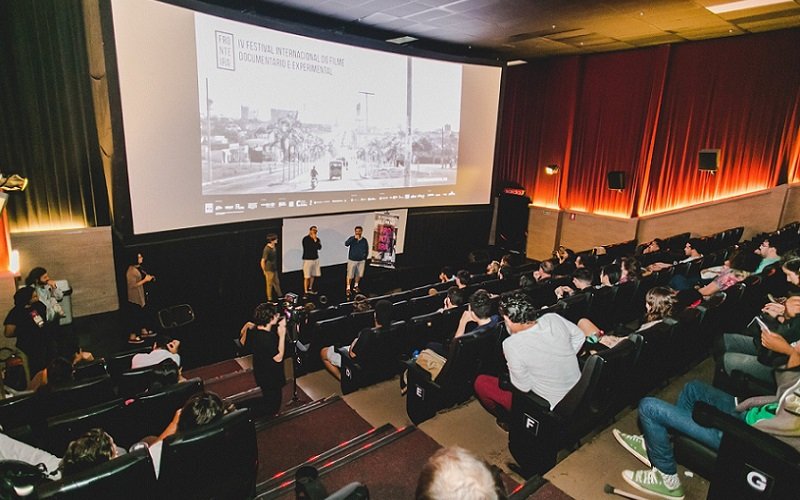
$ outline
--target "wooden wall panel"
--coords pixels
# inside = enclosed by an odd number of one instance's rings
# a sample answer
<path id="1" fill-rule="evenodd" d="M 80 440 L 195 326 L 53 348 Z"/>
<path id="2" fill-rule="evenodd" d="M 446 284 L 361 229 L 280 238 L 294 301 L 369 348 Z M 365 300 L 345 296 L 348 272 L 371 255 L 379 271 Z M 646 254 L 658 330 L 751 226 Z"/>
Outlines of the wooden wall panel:
<path id="1" fill-rule="evenodd" d="M 12 248 L 19 251 L 21 266 L 20 274 L 23 281 L 32 267 L 40 266 L 46 268 L 53 279 L 67 279 L 73 291 L 72 296 L 73 317 L 77 317 L 117 310 L 119 306 L 116 285 L 117 280 L 114 263 L 111 231 L 110 227 L 91 228 L 42 232 L 18 233 L 11 235 Z"/>
<path id="2" fill-rule="evenodd" d="M 561 213 L 559 210 L 547 208 L 537 207 L 531 205 L 528 220 L 528 232 L 526 250 L 527 257 L 531 259 L 542 260 L 550 258 L 555 247 L 557 238 L 559 221 Z"/>
<path id="3" fill-rule="evenodd" d="M 636 237 L 637 225 L 637 219 L 622 219 L 583 213 L 565 212 L 562 216 L 562 222 L 560 240 L 561 244 L 577 252 L 590 249 L 595 246 L 612 244 L 627 241 Z"/>
<path id="4" fill-rule="evenodd" d="M 800 185 L 792 185 L 787 188 L 786 193 L 786 198 L 780 220 L 779 227 L 781 227 L 789 223 L 796 221 L 800 221 Z"/>
<path id="5" fill-rule="evenodd" d="M 744 226 L 745 230 L 742 239 L 747 239 L 761 232 L 773 231 L 778 228 L 787 188 L 786 184 L 772 189 L 731 199 L 711 203 L 667 213 L 639 218 L 638 241 L 647 241 L 657 237 L 663 237 L 682 232 L 689 231 L 694 236 L 709 235 L 733 227 Z"/>

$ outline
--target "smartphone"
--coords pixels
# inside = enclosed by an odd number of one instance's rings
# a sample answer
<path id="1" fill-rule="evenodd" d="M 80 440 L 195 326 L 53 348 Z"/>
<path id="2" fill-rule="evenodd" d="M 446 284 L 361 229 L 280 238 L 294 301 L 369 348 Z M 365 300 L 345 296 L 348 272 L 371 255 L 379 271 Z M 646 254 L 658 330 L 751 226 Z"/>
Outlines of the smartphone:
<path id="1" fill-rule="evenodd" d="M 764 331 L 770 331 L 766 324 L 761 319 L 760 317 L 756 316 L 755 319 L 756 321 L 759 325 L 763 332 Z"/>

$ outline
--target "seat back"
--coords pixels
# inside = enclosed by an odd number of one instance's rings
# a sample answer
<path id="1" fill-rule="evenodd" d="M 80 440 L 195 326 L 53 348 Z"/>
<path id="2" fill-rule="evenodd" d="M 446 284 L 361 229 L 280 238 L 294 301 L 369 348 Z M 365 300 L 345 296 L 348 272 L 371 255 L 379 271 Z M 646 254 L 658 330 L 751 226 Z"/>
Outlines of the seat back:
<path id="1" fill-rule="evenodd" d="M 373 309 L 367 311 L 350 313 L 347 323 L 348 336 L 352 339 L 356 338 L 361 330 L 365 328 L 372 328 L 375 324 L 375 318 Z"/>
<path id="2" fill-rule="evenodd" d="M 442 326 L 442 312 L 435 312 L 413 317 L 409 319 L 407 329 L 407 334 L 412 347 L 416 349 L 422 349 L 430 342 L 436 342 L 443 343 L 446 333 Z"/>
<path id="3" fill-rule="evenodd" d="M 442 312 L 441 333 L 444 339 L 451 339 L 457 329 L 462 316 L 468 305 L 464 304 L 463 305 L 456 307 L 444 310 Z"/>
<path id="4" fill-rule="evenodd" d="M 108 374 L 108 371 L 106 363 L 104 359 L 100 358 L 87 363 L 82 363 L 76 366 L 73 373 L 74 380 L 84 380 Z"/>
<path id="5" fill-rule="evenodd" d="M 254 422 L 248 409 L 240 409 L 226 415 L 220 420 L 185 433 L 178 433 L 165 439 L 162 446 L 159 485 L 161 498 L 228 499 L 250 498 L 254 496 L 258 463 L 258 453 Z"/>
<path id="6" fill-rule="evenodd" d="M 125 407 L 123 399 L 116 399 L 107 402 L 48 418 L 45 425 L 42 448 L 56 456 L 63 456 L 70 442 L 79 437 L 89 430 L 95 428 L 101 428 L 114 438 L 116 443 L 121 446 L 126 448 L 133 443 L 119 440 L 119 429 L 125 426 Z"/>
<path id="7" fill-rule="evenodd" d="M 592 291 L 587 314 L 588 318 L 599 327 L 606 331 L 611 331 L 615 325 L 612 323 L 613 319 L 609 313 L 613 310 L 616 290 L 616 287 L 601 287 Z"/>
<path id="8" fill-rule="evenodd" d="M 172 329 L 180 327 L 195 321 L 195 314 L 192 308 L 189 304 L 178 304 L 159 310 L 157 314 L 159 322 L 162 328 L 167 329 Z"/>
<path id="9" fill-rule="evenodd" d="M 339 346 L 344 345 L 349 345 L 354 338 L 347 330 L 347 326 L 348 316 L 337 316 L 337 317 L 321 320 L 317 322 L 314 334 L 313 342 L 320 346 L 335 345 Z"/>
<path id="10" fill-rule="evenodd" d="M 40 408 L 41 400 L 33 393 L 28 393 L 1 400 L 0 401 L 0 424 L 5 432 L 30 424 L 33 416 L 40 415 Z"/>
<path id="11" fill-rule="evenodd" d="M 107 364 L 108 372 L 113 377 L 123 372 L 131 369 L 131 361 L 134 356 L 139 353 L 146 353 L 152 350 L 151 346 L 143 345 L 136 348 L 115 354 L 107 359 Z"/>
<path id="12" fill-rule="evenodd" d="M 436 381 L 444 390 L 449 391 L 457 402 L 465 400 L 473 393 L 473 383 L 482 366 L 488 362 L 499 333 L 499 324 L 489 329 L 482 329 L 462 335 L 451 343 L 446 362 Z"/>
<path id="13" fill-rule="evenodd" d="M 158 364 L 125 371 L 119 374 L 115 379 L 118 390 L 119 397 L 131 397 L 144 392 L 150 387 L 154 379 L 154 371 L 158 368 Z M 161 363 L 167 362 L 171 362 L 171 360 L 167 360 Z"/>
<path id="14" fill-rule="evenodd" d="M 426 314 L 436 310 L 442 306 L 446 291 L 441 291 L 436 295 L 427 295 L 419 297 L 415 297 L 409 300 L 409 316 L 416 316 Z M 454 284 L 450 282 L 449 286 L 453 286 Z"/>
<path id="15" fill-rule="evenodd" d="M 146 436 L 158 435 L 165 429 L 172 419 L 176 411 L 180 408 L 194 395 L 203 391 L 203 381 L 199 378 L 195 378 L 149 393 L 141 394 L 135 398 L 127 401 L 127 423 L 124 429 L 120 429 L 113 436 L 121 442 L 131 444 Z"/>
<path id="16" fill-rule="evenodd" d="M 601 409 L 599 403 L 601 398 L 598 389 L 606 362 L 603 358 L 597 355 L 591 355 L 586 361 L 581 372 L 581 376 L 579 380 L 553 409 L 553 413 L 560 416 L 570 427 L 561 431 L 570 434 L 575 434 L 572 429 L 585 427 L 579 423 L 595 419 Z"/>
<path id="17" fill-rule="evenodd" d="M 105 375 L 91 379 L 76 381 L 68 384 L 49 387 L 45 393 L 41 393 L 43 413 L 46 417 L 58 415 L 91 406 L 114 399 L 116 396 L 111 376 Z"/>
<path id="18" fill-rule="evenodd" d="M 580 319 L 586 317 L 591 296 L 591 291 L 586 291 L 584 292 L 577 292 L 571 296 L 565 296 L 558 302 L 561 307 L 558 311 L 558 314 L 570 321 L 577 324 Z"/>
<path id="19" fill-rule="evenodd" d="M 82 472 L 76 473 L 57 481 L 48 481 L 36 487 L 32 497 L 39 499 L 77 500 L 110 498 L 121 499 L 133 499 L 155 498 L 157 493 L 156 480 L 151 456 L 147 450 L 137 450 L 114 459 Z"/>

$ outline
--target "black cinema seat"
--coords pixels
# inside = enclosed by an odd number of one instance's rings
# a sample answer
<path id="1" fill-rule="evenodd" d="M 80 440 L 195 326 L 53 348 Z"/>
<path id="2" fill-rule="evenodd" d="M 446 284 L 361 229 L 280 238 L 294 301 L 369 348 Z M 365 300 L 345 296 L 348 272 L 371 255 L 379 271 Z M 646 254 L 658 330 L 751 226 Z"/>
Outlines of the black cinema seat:
<path id="1" fill-rule="evenodd" d="M 616 397 L 614 391 L 627 381 L 631 373 L 623 368 L 630 365 L 636 354 L 636 348 L 632 347 L 633 341 L 625 339 L 612 348 L 589 357 L 585 363 L 579 381 L 552 410 L 547 400 L 532 392 L 523 393 L 512 387 L 513 396 L 509 440 L 509 449 L 527 477 L 545 472 L 555 465 L 557 452 L 563 448 L 575 445 L 578 441 L 607 417 Z"/>
<path id="2" fill-rule="evenodd" d="M 188 432 L 176 434 L 165 439 L 162 449 L 158 484 L 161 498 L 166 499 L 189 498 L 198 500 L 205 499 L 238 499 L 251 498 L 255 495 L 256 477 L 258 466 L 258 452 L 254 422 L 248 409 L 240 409 L 226 415 L 219 421 L 199 427 Z"/>
<path id="3" fill-rule="evenodd" d="M 41 447 L 52 454 L 59 457 L 63 456 L 70 442 L 79 437 L 91 429 L 100 428 L 107 432 L 115 441 L 119 445 L 127 448 L 132 442 L 120 441 L 118 429 L 125 427 L 125 405 L 123 399 L 116 399 L 107 402 L 48 418 L 45 425 Z"/>
<path id="4" fill-rule="evenodd" d="M 406 334 L 405 320 L 392 323 L 388 329 L 380 330 L 371 343 L 371 348 L 366 352 L 361 352 L 357 358 L 351 358 L 345 349 L 339 351 L 342 356 L 341 377 L 341 386 L 343 394 L 347 394 L 356 390 L 393 377 L 398 374 L 402 366 L 400 359 L 410 348 L 410 342 Z"/>
<path id="5" fill-rule="evenodd" d="M 114 459 L 85 471 L 79 472 L 57 481 L 46 482 L 36 487 L 32 497 L 42 500 L 51 499 L 65 500 L 108 499 L 129 499 L 133 500 L 155 498 L 157 493 L 156 482 L 152 460 L 148 450 L 137 450 Z"/>
<path id="6" fill-rule="evenodd" d="M 7 434 L 10 430 L 31 424 L 32 416 L 40 414 L 40 399 L 36 397 L 35 393 L 28 393 L 19 395 L 6 399 L 0 400 L 0 425 Z"/>
<path id="7" fill-rule="evenodd" d="M 466 334 L 452 341 L 449 350 L 447 361 L 435 381 L 431 380 L 430 373 L 422 369 L 413 361 L 408 361 L 406 410 L 412 422 L 417 425 L 432 417 L 440 410 L 450 407 L 468 400 L 473 394 L 473 382 L 483 366 L 488 362 L 499 333 L 500 325 L 494 328 Z"/>
<path id="8" fill-rule="evenodd" d="M 748 425 L 740 419 L 724 413 L 709 405 L 700 402 L 695 405 L 693 419 L 703 426 L 719 428 L 723 433 L 719 451 L 711 450 L 700 443 L 680 434 L 673 433 L 676 460 L 710 480 L 708 499 L 781 499 L 796 498 L 800 487 L 800 452 L 786 443 L 762 431 Z"/>
<path id="9" fill-rule="evenodd" d="M 40 392 L 36 395 L 41 399 L 42 417 L 49 417 L 88 407 L 111 400 L 116 398 L 112 378 L 107 375 L 84 380 L 73 381 L 67 384 L 49 386 L 46 392 Z"/>

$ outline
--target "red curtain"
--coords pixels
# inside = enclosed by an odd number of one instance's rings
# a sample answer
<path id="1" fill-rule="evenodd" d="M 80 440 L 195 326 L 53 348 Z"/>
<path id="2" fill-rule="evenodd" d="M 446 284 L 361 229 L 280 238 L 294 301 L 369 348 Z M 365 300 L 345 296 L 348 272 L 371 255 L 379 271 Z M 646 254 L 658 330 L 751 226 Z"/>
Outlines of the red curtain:
<path id="1" fill-rule="evenodd" d="M 792 30 L 761 35 L 676 45 L 671 48 L 669 76 L 659 117 L 652 165 L 646 175 L 639 210 L 640 216 L 773 187 L 783 172 L 784 180 L 791 160 L 791 147 L 798 139 L 797 103 L 800 98 L 800 31 Z M 720 149 L 720 167 L 716 174 L 700 171 L 698 167 L 698 152 L 702 149 Z"/>
<path id="2" fill-rule="evenodd" d="M 558 194 L 564 166 L 568 158 L 570 132 L 573 122 L 578 75 L 578 57 L 538 60 L 526 65 L 508 68 L 505 83 L 499 147 L 499 161 L 495 171 L 496 178 L 521 183 L 534 203 L 540 206 L 558 207 Z M 562 173 L 550 176 L 543 172 L 546 165 L 558 165 Z"/>
<path id="3" fill-rule="evenodd" d="M 562 204 L 565 209 L 628 217 L 633 213 L 638 178 L 648 158 L 663 85 L 668 52 L 668 45 L 634 52 L 603 54 L 585 58 L 580 93 L 572 135 L 571 154 L 561 195 Z M 607 183 L 607 174 L 612 171 L 624 172 L 625 190 L 609 190 Z"/>
<path id="4" fill-rule="evenodd" d="M 525 186 L 535 204 L 624 217 L 646 215 L 771 187 L 784 182 L 800 182 L 800 56 L 800 29 L 796 29 L 616 53 L 541 60 L 506 72 L 495 181 L 514 180 Z M 716 176 L 698 171 L 698 151 L 705 148 L 721 149 L 721 166 Z M 607 190 L 606 175 L 611 170 L 625 173 L 625 191 Z M 544 176 L 543 165 L 560 164 L 561 172 L 554 176 Z"/>

